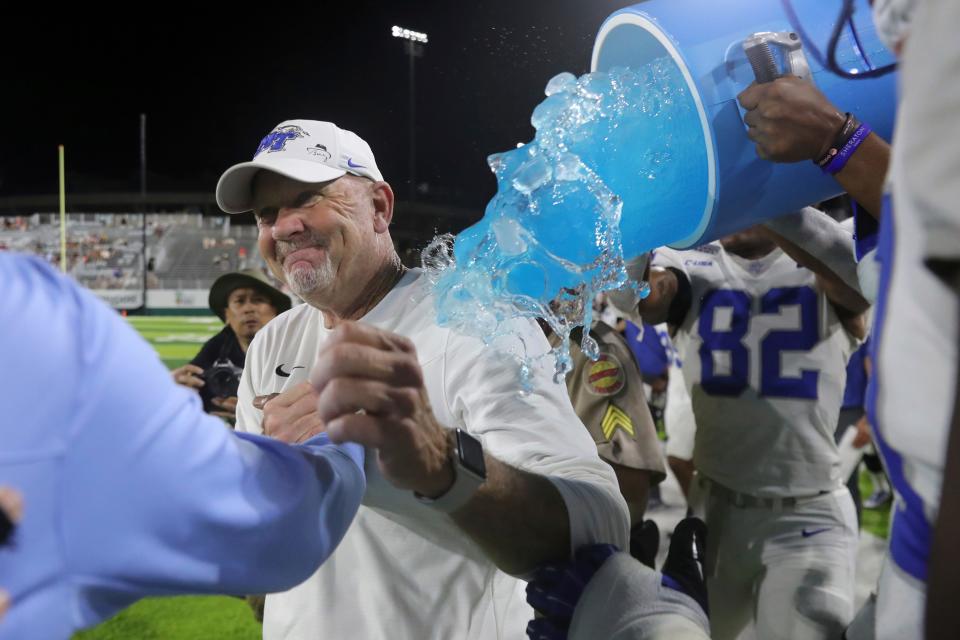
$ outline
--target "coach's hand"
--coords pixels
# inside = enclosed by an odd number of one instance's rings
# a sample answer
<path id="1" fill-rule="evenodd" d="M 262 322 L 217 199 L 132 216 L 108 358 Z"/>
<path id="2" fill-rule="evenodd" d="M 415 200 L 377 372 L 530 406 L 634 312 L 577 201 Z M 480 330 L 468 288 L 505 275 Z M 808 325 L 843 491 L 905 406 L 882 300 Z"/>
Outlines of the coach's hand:
<path id="1" fill-rule="evenodd" d="M 279 394 L 257 397 L 254 401 L 254 406 L 263 410 L 262 426 L 264 435 L 292 444 L 300 443 L 325 430 L 325 424 L 317 412 L 317 394 L 308 382 L 303 382 Z"/>
<path id="2" fill-rule="evenodd" d="M 202 377 L 204 370 L 196 365 L 191 364 L 187 364 L 173 370 L 171 374 L 176 383 L 189 388 L 198 389 L 203 387 L 205 383 Z"/>
<path id="3" fill-rule="evenodd" d="M 448 490 L 454 479 L 450 455 L 449 432 L 438 423 L 431 409 L 414 346 L 408 338 L 355 322 L 343 322 L 333 331 L 311 373 L 310 381 L 319 396 L 316 405 L 320 417 L 326 424 L 329 437 L 335 443 L 351 441 L 379 450 L 378 463 L 383 476 L 397 487 L 411 490 L 428 497 L 438 497 Z"/>

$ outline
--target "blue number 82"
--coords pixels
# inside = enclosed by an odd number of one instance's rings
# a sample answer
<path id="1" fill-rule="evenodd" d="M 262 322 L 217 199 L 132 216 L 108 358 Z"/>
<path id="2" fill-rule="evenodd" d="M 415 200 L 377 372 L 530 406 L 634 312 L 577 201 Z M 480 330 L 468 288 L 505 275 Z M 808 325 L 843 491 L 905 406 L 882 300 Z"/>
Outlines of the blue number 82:
<path id="1" fill-rule="evenodd" d="M 750 294 L 737 290 L 721 289 L 710 291 L 703 297 L 699 319 L 699 331 L 702 341 L 699 351 L 701 362 L 701 386 L 709 395 L 738 396 L 749 386 L 750 353 L 742 341 L 749 329 L 752 301 Z M 814 348 L 819 340 L 817 294 L 811 287 L 803 286 L 770 289 L 760 300 L 760 311 L 764 314 L 777 314 L 783 306 L 799 306 L 800 326 L 796 329 L 770 331 L 760 342 L 760 382 L 759 395 L 803 399 L 816 399 L 819 375 L 818 371 L 802 369 L 800 377 L 784 377 L 781 373 L 781 354 L 785 351 L 808 351 Z M 722 375 L 715 373 L 715 352 L 727 352 L 730 356 L 730 372 Z M 730 327 L 722 331 L 714 329 L 714 318 L 718 309 L 730 309 Z"/>

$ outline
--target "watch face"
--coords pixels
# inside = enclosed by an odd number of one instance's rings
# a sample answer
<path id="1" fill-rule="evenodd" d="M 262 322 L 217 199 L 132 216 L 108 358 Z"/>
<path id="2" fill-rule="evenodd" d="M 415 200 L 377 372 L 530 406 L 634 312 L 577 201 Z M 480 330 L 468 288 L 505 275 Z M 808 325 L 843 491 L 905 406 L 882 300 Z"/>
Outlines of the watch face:
<path id="1" fill-rule="evenodd" d="M 458 454 L 461 466 L 465 468 L 478 477 L 482 479 L 486 479 L 486 472 L 482 446 L 478 440 L 463 431 L 458 429 L 456 435 Z"/>

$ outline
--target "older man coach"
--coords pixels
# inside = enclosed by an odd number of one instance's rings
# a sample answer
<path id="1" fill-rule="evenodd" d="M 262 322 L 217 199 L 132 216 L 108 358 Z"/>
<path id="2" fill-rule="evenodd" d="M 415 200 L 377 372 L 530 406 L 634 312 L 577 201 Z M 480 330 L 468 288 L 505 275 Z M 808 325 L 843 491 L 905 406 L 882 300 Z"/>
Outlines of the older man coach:
<path id="1" fill-rule="evenodd" d="M 481 342 L 437 326 L 429 283 L 419 270 L 403 268 L 389 234 L 395 195 L 378 170 L 371 149 L 360 137 L 329 122 L 294 120 L 281 123 L 262 140 L 252 162 L 238 164 L 223 173 L 217 188 L 218 204 L 230 214 L 253 210 L 259 224 L 259 247 L 270 269 L 307 303 L 282 314 L 257 334 L 249 350 L 239 393 L 237 428 L 293 442 L 322 424 L 334 442 L 355 441 L 368 447 L 368 489 L 356 520 L 333 557 L 307 581 L 288 592 L 267 596 L 264 638 L 521 638 L 530 613 L 517 578 L 544 562 L 569 557 L 572 549 L 588 543 L 609 542 L 625 548 L 628 532 L 627 512 L 611 470 L 601 459 L 573 409 L 564 386 L 553 382 L 548 369 L 537 370 L 531 395 L 519 396 L 517 366 Z M 515 350 L 523 341 L 529 352 L 546 351 L 548 343 L 534 322 L 517 322 L 516 335 L 498 346 Z"/>

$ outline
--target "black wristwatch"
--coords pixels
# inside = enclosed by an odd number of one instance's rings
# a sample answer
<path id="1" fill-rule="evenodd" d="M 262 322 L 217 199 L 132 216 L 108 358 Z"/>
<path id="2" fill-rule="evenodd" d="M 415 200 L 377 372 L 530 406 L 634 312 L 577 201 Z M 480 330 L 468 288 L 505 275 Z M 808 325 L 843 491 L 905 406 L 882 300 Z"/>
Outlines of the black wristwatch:
<path id="1" fill-rule="evenodd" d="M 463 507 L 473 496 L 486 479 L 486 472 L 482 443 L 467 432 L 457 428 L 452 434 L 453 440 L 452 460 L 454 475 L 454 481 L 450 488 L 443 494 L 435 498 L 430 498 L 414 493 L 418 500 L 443 513 L 451 513 Z"/>

